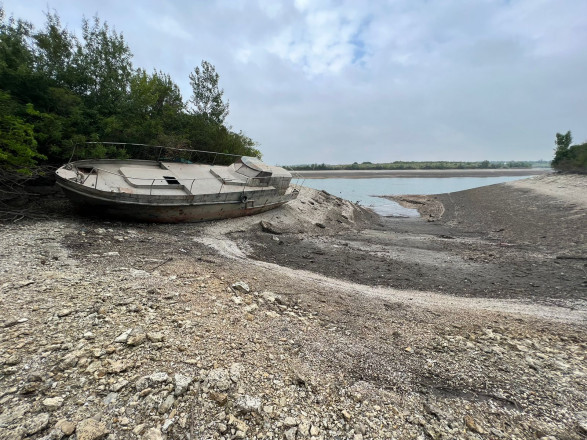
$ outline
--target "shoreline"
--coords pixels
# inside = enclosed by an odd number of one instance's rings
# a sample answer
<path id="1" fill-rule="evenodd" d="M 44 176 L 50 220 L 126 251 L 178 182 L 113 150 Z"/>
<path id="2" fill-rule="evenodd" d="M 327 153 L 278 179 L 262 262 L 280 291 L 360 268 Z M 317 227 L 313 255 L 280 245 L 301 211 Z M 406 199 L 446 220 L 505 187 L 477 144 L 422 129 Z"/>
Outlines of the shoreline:
<path id="1" fill-rule="evenodd" d="M 435 177 L 440 178 L 463 177 L 491 177 L 514 176 L 531 176 L 542 175 L 552 173 L 552 169 L 451 169 L 446 170 L 323 170 L 301 171 L 294 171 L 295 174 L 306 179 L 347 178 L 347 179 L 360 178 L 426 178 Z"/>

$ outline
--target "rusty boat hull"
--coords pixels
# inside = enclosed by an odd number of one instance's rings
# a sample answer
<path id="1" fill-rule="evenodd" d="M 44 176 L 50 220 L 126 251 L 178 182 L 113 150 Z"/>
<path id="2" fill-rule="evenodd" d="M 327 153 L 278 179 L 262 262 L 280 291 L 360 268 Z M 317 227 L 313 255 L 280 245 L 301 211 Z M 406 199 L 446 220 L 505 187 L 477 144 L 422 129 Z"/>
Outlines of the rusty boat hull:
<path id="1" fill-rule="evenodd" d="M 299 189 L 290 185 L 291 175 L 281 167 L 271 167 L 250 158 L 243 158 L 230 166 L 217 166 L 154 161 L 128 160 L 86 160 L 71 162 L 57 170 L 57 183 L 80 212 L 136 221 L 163 223 L 194 222 L 232 218 L 252 215 L 277 208 L 297 197 Z"/>

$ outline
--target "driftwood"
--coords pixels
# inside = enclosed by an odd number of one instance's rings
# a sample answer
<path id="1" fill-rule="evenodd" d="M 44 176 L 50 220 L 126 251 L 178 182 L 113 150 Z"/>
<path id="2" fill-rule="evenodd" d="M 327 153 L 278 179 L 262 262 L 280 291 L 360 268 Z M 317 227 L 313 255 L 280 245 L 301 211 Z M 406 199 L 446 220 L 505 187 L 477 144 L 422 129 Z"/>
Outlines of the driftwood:
<path id="1" fill-rule="evenodd" d="M 42 219 L 49 217 L 41 211 L 38 203 L 34 203 L 40 196 L 40 195 L 30 191 L 30 184 L 34 181 L 45 176 L 53 175 L 55 168 L 45 166 L 32 169 L 30 174 L 24 174 L 9 170 L 0 169 L 0 222 L 16 222 L 25 218 Z"/>

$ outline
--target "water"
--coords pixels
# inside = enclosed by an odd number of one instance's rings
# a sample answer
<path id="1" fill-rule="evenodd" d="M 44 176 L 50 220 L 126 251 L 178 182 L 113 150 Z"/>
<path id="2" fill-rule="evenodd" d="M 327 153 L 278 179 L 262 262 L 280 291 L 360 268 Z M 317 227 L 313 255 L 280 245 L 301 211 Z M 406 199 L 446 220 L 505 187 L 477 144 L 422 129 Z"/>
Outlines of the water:
<path id="1" fill-rule="evenodd" d="M 320 190 L 324 190 L 334 195 L 354 202 L 358 202 L 363 206 L 369 207 L 379 214 L 385 216 L 397 216 L 418 217 L 418 210 L 405 208 L 395 202 L 375 196 L 389 195 L 420 194 L 418 195 L 436 194 L 460 191 L 483 186 L 512 181 L 527 178 L 523 176 L 503 176 L 499 177 L 459 177 L 437 178 L 342 178 L 306 179 L 302 185 Z"/>

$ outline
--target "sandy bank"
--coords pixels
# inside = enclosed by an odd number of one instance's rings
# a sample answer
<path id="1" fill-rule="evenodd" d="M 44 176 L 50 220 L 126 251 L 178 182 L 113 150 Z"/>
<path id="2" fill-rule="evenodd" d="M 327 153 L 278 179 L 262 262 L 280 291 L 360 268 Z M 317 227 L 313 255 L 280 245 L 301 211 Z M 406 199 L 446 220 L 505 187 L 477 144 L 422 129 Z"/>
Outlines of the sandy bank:
<path id="1" fill-rule="evenodd" d="M 296 171 L 295 174 L 308 179 L 339 178 L 425 178 L 436 177 L 440 178 L 459 177 L 490 177 L 513 176 L 530 176 L 546 174 L 552 171 L 545 169 L 480 169 L 464 170 L 452 169 L 450 170 L 370 170 L 366 171 L 362 170 L 340 170 L 332 171 L 328 170 L 306 171 Z"/>

